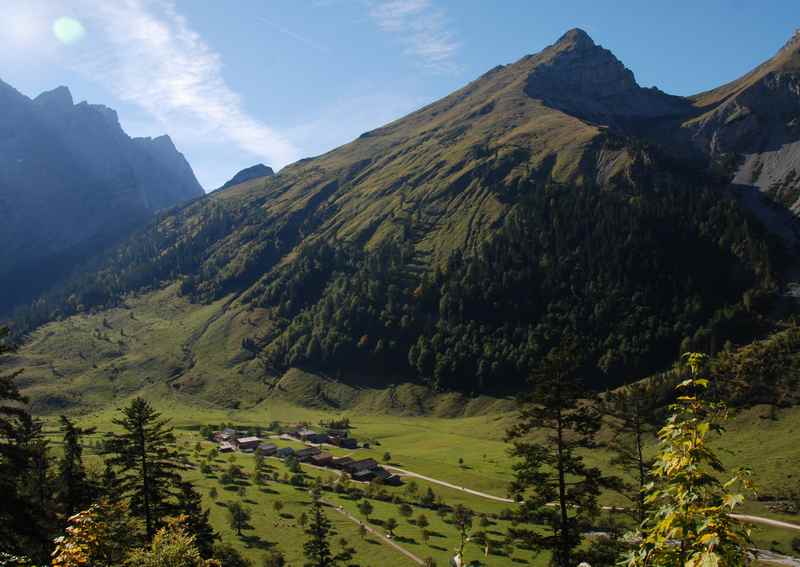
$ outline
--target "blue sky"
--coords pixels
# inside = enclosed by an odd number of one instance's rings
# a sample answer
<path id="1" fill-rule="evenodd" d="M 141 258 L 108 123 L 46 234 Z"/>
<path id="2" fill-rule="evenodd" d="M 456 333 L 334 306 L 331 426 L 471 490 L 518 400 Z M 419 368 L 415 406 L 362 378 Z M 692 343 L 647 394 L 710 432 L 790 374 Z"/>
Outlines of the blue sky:
<path id="1" fill-rule="evenodd" d="M 424 0 L 4 0 L 0 5 L 0 78 L 30 96 L 63 84 L 69 86 L 75 99 L 115 107 L 125 130 L 132 136 L 170 134 L 188 158 L 203 186 L 212 190 L 242 168 L 261 161 L 277 169 L 297 159 L 322 153 L 445 95 L 498 64 L 510 63 L 551 43 L 570 27 L 582 27 L 600 44 L 612 50 L 635 74 L 639 83 L 675 94 L 692 94 L 736 78 L 776 52 L 800 24 L 800 4 L 795 0 L 691 0 L 650 1 Z"/>

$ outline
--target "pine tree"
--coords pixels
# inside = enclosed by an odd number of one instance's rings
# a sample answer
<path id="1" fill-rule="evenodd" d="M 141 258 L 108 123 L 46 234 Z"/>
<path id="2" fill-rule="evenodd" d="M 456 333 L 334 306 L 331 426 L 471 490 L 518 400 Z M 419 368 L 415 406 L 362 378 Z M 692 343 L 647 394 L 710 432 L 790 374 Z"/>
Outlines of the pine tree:
<path id="1" fill-rule="evenodd" d="M 20 493 L 28 506 L 32 524 L 27 529 L 30 536 L 27 553 L 33 558 L 41 562 L 47 562 L 52 551 L 52 538 L 57 529 L 54 519 L 54 509 L 52 497 L 52 480 L 49 473 L 50 469 L 49 443 L 43 434 L 42 422 L 25 413 L 20 420 L 17 440 L 25 455 L 25 468 L 20 477 Z"/>
<path id="2" fill-rule="evenodd" d="M 0 552 L 17 553 L 24 553 L 27 542 L 36 537 L 35 524 L 30 503 L 22 492 L 21 480 L 27 473 L 30 463 L 30 456 L 25 444 L 23 432 L 25 422 L 29 422 L 31 418 L 24 405 L 27 400 L 20 394 L 14 380 L 19 372 L 0 376 L 0 496 Z M 8 329 L 0 326 L 0 357 L 12 349 L 5 342 L 9 334 Z"/>
<path id="3" fill-rule="evenodd" d="M 228 518 L 230 527 L 235 530 L 238 536 L 242 537 L 242 530 L 247 528 L 251 517 L 249 510 L 243 506 L 239 501 L 229 502 L 228 507 Z"/>
<path id="4" fill-rule="evenodd" d="M 307 560 L 304 567 L 330 567 L 338 564 L 338 559 L 331 551 L 329 539 L 337 534 L 333 528 L 331 523 L 325 514 L 322 508 L 322 503 L 318 492 L 314 492 L 312 501 L 311 520 L 306 531 L 308 538 L 303 547 L 305 556 Z"/>
<path id="5" fill-rule="evenodd" d="M 188 481 L 180 484 L 181 493 L 178 512 L 185 517 L 184 525 L 186 529 L 194 538 L 195 544 L 203 558 L 207 559 L 212 556 L 214 543 L 219 537 L 210 524 L 209 515 L 209 510 L 203 509 L 201 496 Z"/>
<path id="6" fill-rule="evenodd" d="M 59 498 L 62 506 L 64 517 L 69 517 L 78 511 L 86 508 L 91 499 L 93 489 L 87 479 L 82 457 L 82 451 L 81 440 L 82 436 L 92 434 L 95 429 L 80 429 L 68 417 L 61 415 L 60 420 L 64 451 L 58 465 L 58 472 Z"/>
<path id="7" fill-rule="evenodd" d="M 135 398 L 128 407 L 120 410 L 123 417 L 114 419 L 113 423 L 123 429 L 123 433 L 109 433 L 106 442 L 106 451 L 109 456 L 108 463 L 118 469 L 117 488 L 118 494 L 130 498 L 132 512 L 144 519 L 147 539 L 151 540 L 157 529 L 163 522 L 164 518 L 175 510 L 173 499 L 179 495 L 178 455 L 173 446 L 175 439 L 168 421 L 161 418 L 148 402 L 141 398 Z"/>
<path id="8" fill-rule="evenodd" d="M 518 422 L 507 432 L 507 440 L 513 443 L 511 454 L 519 460 L 513 464 L 515 478 L 511 485 L 511 492 L 520 503 L 516 513 L 519 524 L 536 524 L 546 526 L 547 530 L 519 527 L 509 529 L 510 536 L 536 549 L 550 550 L 554 564 L 559 567 L 568 567 L 574 564 L 576 550 L 581 542 L 581 534 L 590 527 L 591 518 L 598 512 L 597 500 L 602 487 L 613 484 L 597 468 L 587 467 L 578 451 L 595 447 L 594 437 L 601 424 L 600 415 L 592 405 L 584 403 L 588 393 L 582 388 L 579 378 L 580 359 L 575 342 L 570 340 L 550 352 L 531 378 L 531 390 L 521 396 Z M 535 431 L 544 431 L 548 435 L 541 441 L 532 441 L 529 434 Z"/>
<path id="9" fill-rule="evenodd" d="M 640 382 L 606 394 L 602 401 L 602 413 L 611 418 L 608 423 L 613 436 L 607 445 L 613 455 L 611 464 L 619 466 L 632 480 L 620 483 L 621 491 L 634 505 L 632 510 L 634 518 L 639 525 L 643 522 L 646 514 L 646 508 L 644 498 L 644 488 L 649 480 L 649 472 L 653 462 L 652 457 L 648 457 L 645 452 L 646 443 L 654 436 L 656 429 L 656 411 L 663 400 L 657 394 L 657 388 L 650 384 Z"/>

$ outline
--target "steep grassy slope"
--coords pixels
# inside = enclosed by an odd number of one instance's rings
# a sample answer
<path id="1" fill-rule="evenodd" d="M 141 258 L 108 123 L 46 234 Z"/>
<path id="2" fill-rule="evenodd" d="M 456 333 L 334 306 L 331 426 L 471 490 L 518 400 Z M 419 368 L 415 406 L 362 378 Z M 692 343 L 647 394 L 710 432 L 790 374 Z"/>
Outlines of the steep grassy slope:
<path id="1" fill-rule="evenodd" d="M 164 214 L 146 229 L 81 270 L 64 286 L 18 314 L 16 321 L 20 335 L 50 321 L 98 309 L 115 307 L 105 316 L 111 328 L 84 327 L 83 350 L 107 354 L 104 362 L 64 362 L 76 383 L 66 389 L 89 400 L 126 392 L 144 378 L 170 382 L 174 388 L 210 399 L 253 401 L 252 390 L 296 366 L 355 384 L 380 386 L 407 381 L 470 393 L 510 393 L 521 387 L 532 365 L 566 334 L 577 335 L 585 346 L 585 368 L 593 386 L 602 387 L 644 376 L 668 365 L 682 348 L 714 350 L 727 340 L 740 344 L 771 331 L 790 303 L 780 301 L 787 251 L 741 206 L 709 164 L 681 161 L 637 135 L 648 124 L 677 124 L 699 112 L 693 102 L 639 87 L 628 69 L 580 30 L 572 30 L 542 52 L 493 70 L 449 96 L 327 154 L 288 166 L 279 175 L 251 179 Z M 113 322 L 125 317 L 125 296 L 146 292 L 136 301 L 155 319 L 121 338 Z M 42 359 L 62 356 L 57 343 L 46 340 L 41 329 L 32 339 Z M 163 352 L 158 363 L 133 352 L 156 343 Z M 160 310 L 163 286 L 169 286 L 167 304 L 178 310 L 167 318 Z M 333 400 L 352 398 L 353 393 L 331 393 Z"/>
<path id="2" fill-rule="evenodd" d="M 94 314 L 78 315 L 39 328 L 18 352 L 3 359 L 3 370 L 23 370 L 17 382 L 30 399 L 37 414 L 85 412 L 108 407 L 131 395 L 156 389 L 184 403 L 194 400 L 209 411 L 256 407 L 267 399 L 328 411 L 339 409 L 389 415 L 437 415 L 443 417 L 478 415 L 504 411 L 514 406 L 511 402 L 487 397 L 469 398 L 457 393 L 433 394 L 428 387 L 404 383 L 389 387 L 385 380 L 374 376 L 361 376 L 361 384 L 346 385 L 332 379 L 294 369 L 280 375 L 266 373 L 262 363 L 241 344 L 265 321 L 264 310 L 246 308 L 229 297 L 198 307 L 179 295 L 175 285 L 156 292 L 127 297 L 121 306 Z"/>

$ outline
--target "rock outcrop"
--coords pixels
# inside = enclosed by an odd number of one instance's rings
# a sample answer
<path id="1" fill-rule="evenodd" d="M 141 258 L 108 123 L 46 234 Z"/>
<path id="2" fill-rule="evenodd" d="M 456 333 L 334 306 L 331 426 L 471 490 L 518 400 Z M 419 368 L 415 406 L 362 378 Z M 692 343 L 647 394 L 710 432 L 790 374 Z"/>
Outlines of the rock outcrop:
<path id="1" fill-rule="evenodd" d="M 260 163 L 244 169 L 235 174 L 232 178 L 223 185 L 220 189 L 222 189 L 243 183 L 250 180 L 259 178 L 270 177 L 275 175 L 274 171 L 269 167 Z"/>

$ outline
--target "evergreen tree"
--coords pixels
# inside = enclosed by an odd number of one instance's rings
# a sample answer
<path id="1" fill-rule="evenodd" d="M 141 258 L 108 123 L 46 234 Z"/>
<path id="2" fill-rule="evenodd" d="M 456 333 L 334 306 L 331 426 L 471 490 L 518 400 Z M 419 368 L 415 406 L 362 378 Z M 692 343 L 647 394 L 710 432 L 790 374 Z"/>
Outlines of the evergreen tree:
<path id="1" fill-rule="evenodd" d="M 25 552 L 26 543 L 36 536 L 35 523 L 30 503 L 23 492 L 21 483 L 28 471 L 30 464 L 30 456 L 26 446 L 23 431 L 25 422 L 30 422 L 31 418 L 24 405 L 27 400 L 19 393 L 15 380 L 19 372 L 0 376 L 0 496 L 0 551 L 14 554 Z M 0 326 L 0 357 L 12 349 L 5 343 L 9 334 L 6 328 Z"/>
<path id="2" fill-rule="evenodd" d="M 173 446 L 175 439 L 168 420 L 162 419 L 147 401 L 136 397 L 127 408 L 121 409 L 122 417 L 113 419 L 113 423 L 123 429 L 123 433 L 109 433 L 106 442 L 106 451 L 109 456 L 108 462 L 118 470 L 116 489 L 119 495 L 130 498 L 132 512 L 144 519 L 147 539 L 151 540 L 157 529 L 175 508 L 173 499 L 179 495 L 178 455 Z"/>
<path id="3" fill-rule="evenodd" d="M 304 567 L 330 567 L 338 564 L 338 557 L 332 553 L 329 541 L 336 533 L 322 508 L 322 503 L 318 492 L 314 492 L 312 501 L 311 518 L 309 525 L 305 531 L 309 537 L 303 546 L 305 556 L 307 560 Z"/>
<path id="4" fill-rule="evenodd" d="M 18 442 L 24 453 L 26 466 L 19 480 L 20 494 L 28 506 L 31 519 L 31 524 L 28 529 L 30 536 L 27 546 L 27 554 L 41 562 L 47 562 L 52 551 L 52 536 L 57 532 L 52 495 L 52 480 L 49 473 L 50 469 L 49 443 L 43 434 L 41 421 L 35 419 L 26 413 L 20 419 L 18 434 Z"/>
<path id="5" fill-rule="evenodd" d="M 212 557 L 214 542 L 219 537 L 212 527 L 209 518 L 209 510 L 203 509 L 201 496 L 189 482 L 182 482 L 180 486 L 181 492 L 178 509 L 180 514 L 186 517 L 183 524 L 188 532 L 194 537 L 194 542 L 202 557 L 206 559 Z"/>
<path id="6" fill-rule="evenodd" d="M 230 527 L 235 530 L 238 536 L 242 537 L 242 530 L 247 528 L 251 517 L 249 510 L 243 506 L 239 501 L 229 502 L 228 507 L 228 518 Z"/>
<path id="7" fill-rule="evenodd" d="M 93 489 L 88 482 L 83 462 L 81 440 L 82 436 L 94 433 L 94 429 L 82 429 L 78 427 L 68 418 L 62 415 L 60 419 L 60 428 L 63 438 L 63 444 L 64 450 L 63 455 L 58 464 L 58 474 L 59 498 L 64 516 L 69 517 L 78 511 L 84 509 L 91 500 Z"/>
<path id="8" fill-rule="evenodd" d="M 574 341 L 568 341 L 549 353 L 531 377 L 531 390 L 520 397 L 520 408 L 517 423 L 507 432 L 507 440 L 513 443 L 511 454 L 519 460 L 512 465 L 515 477 L 510 491 L 520 503 L 515 513 L 520 524 L 534 524 L 546 526 L 545 530 L 517 526 L 509 530 L 510 536 L 536 549 L 546 549 L 552 553 L 553 564 L 559 567 L 569 567 L 575 563 L 575 552 L 581 542 L 581 534 L 590 528 L 590 520 L 598 511 L 597 499 L 603 486 L 610 484 L 599 469 L 587 466 L 578 451 L 595 447 L 594 437 L 601 424 L 601 417 L 592 405 L 584 402 L 589 393 L 582 388 L 579 378 L 580 358 Z M 530 440 L 530 433 L 535 431 L 543 431 L 548 434 L 540 441 Z"/>
<path id="9" fill-rule="evenodd" d="M 648 457 L 645 452 L 645 446 L 655 433 L 657 409 L 663 401 L 657 394 L 659 390 L 651 384 L 640 382 L 606 394 L 601 405 L 603 413 L 610 418 L 608 422 L 613 436 L 607 445 L 613 455 L 611 464 L 619 466 L 631 479 L 627 482 L 621 482 L 622 493 L 633 503 L 633 517 L 639 525 L 643 522 L 646 514 L 644 487 L 648 482 L 649 472 L 653 459 Z"/>

